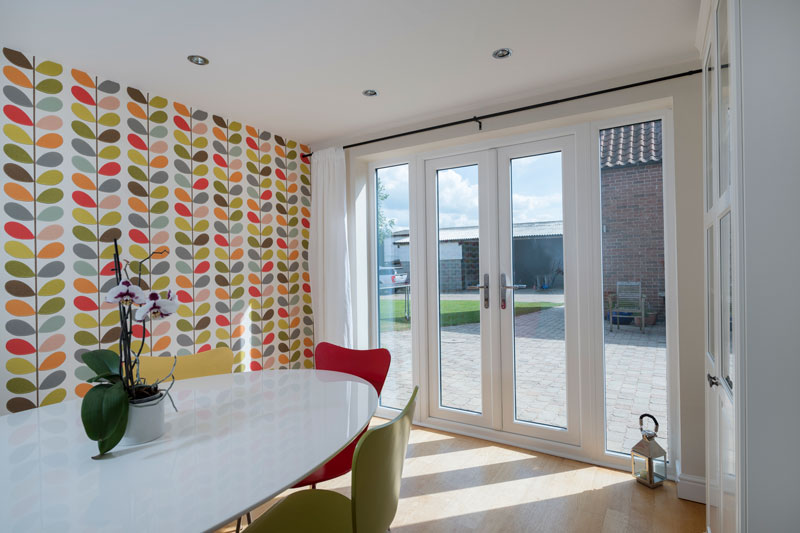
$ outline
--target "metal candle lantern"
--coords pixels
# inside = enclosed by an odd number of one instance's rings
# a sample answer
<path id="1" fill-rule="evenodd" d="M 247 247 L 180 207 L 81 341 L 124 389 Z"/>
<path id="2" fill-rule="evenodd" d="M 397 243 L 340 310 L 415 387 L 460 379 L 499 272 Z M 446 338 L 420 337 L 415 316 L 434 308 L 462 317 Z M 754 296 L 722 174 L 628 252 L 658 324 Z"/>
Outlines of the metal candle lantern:
<path id="1" fill-rule="evenodd" d="M 639 423 L 642 439 L 631 449 L 631 463 L 632 475 L 641 483 L 651 488 L 659 487 L 666 478 L 666 452 L 655 440 L 659 426 L 658 422 L 654 416 L 646 413 L 639 416 Z M 644 429 L 643 424 L 644 418 L 650 418 L 656 426 L 653 430 Z"/>

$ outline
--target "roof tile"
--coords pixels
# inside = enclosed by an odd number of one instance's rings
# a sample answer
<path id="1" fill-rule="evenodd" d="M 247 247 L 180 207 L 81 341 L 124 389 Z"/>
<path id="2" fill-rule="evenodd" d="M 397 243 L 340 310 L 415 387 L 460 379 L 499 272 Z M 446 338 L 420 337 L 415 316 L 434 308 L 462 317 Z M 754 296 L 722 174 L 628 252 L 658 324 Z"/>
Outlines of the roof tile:
<path id="1" fill-rule="evenodd" d="M 608 168 L 647 163 L 660 162 L 662 158 L 662 125 L 660 120 L 647 122 L 600 130 L 600 156 L 601 168 Z"/>

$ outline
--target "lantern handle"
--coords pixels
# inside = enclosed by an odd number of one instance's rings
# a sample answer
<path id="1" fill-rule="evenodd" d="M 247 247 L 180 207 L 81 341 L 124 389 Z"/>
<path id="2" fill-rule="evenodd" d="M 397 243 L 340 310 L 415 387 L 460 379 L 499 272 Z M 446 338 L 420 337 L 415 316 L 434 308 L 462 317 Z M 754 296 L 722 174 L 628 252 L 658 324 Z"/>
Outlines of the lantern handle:
<path id="1" fill-rule="evenodd" d="M 643 414 L 639 416 L 639 425 L 641 430 L 643 427 L 643 420 L 645 417 L 649 418 L 653 421 L 655 425 L 654 432 L 657 433 L 659 428 L 659 424 L 657 420 L 653 415 L 646 413 Z"/>

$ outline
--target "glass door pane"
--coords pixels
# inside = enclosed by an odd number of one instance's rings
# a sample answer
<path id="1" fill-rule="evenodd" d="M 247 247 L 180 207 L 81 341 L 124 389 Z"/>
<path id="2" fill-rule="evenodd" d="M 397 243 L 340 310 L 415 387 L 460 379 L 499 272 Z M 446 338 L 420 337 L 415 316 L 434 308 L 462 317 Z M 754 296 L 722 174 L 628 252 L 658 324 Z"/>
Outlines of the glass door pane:
<path id="1" fill-rule="evenodd" d="M 513 315 L 514 413 L 515 420 L 567 428 L 567 395 L 565 330 L 563 216 L 562 193 L 562 152 L 554 152 L 511 159 L 511 198 L 512 268 L 513 278 L 508 285 L 515 285 L 516 289 L 508 290 Z"/>
<path id="2" fill-rule="evenodd" d="M 716 96 L 716 48 L 713 44 L 709 48 L 704 71 L 704 89 L 705 93 L 704 104 L 705 117 L 704 124 L 704 133 L 706 150 L 704 150 L 705 166 L 706 202 L 706 210 L 710 211 L 714 201 L 714 151 L 714 120 L 715 116 L 714 109 L 717 101 Z"/>
<path id="3" fill-rule="evenodd" d="M 714 260 L 715 256 L 714 247 L 714 225 L 707 227 L 706 234 L 706 312 L 707 356 L 713 364 L 716 359 L 716 355 L 715 340 L 716 324 L 714 312 L 715 307 L 714 284 L 714 277 L 715 273 Z"/>
<path id="4" fill-rule="evenodd" d="M 477 164 L 453 168 L 438 169 L 436 173 L 438 288 L 439 356 L 438 362 L 439 382 L 439 402 L 441 407 L 476 413 L 483 413 L 482 391 L 481 311 L 483 291 L 472 288 L 481 285 L 479 217 L 479 168 Z"/>
<path id="5" fill-rule="evenodd" d="M 411 291 L 410 262 L 409 203 L 409 164 L 403 164 L 376 169 L 376 208 L 378 328 L 378 345 L 391 351 L 392 360 L 380 399 L 380 406 L 402 409 L 410 398 L 413 388 L 412 363 L 412 342 L 410 297 Z"/>
<path id="6" fill-rule="evenodd" d="M 720 373 L 729 389 L 733 390 L 734 364 L 733 320 L 734 320 L 732 264 L 732 239 L 731 216 L 730 210 L 720 220 L 719 226 L 720 230 L 719 264 L 720 272 L 720 305 L 721 361 Z"/>
<path id="7" fill-rule="evenodd" d="M 729 60 L 730 56 L 729 48 L 727 4 L 724 0 L 719 2 L 717 13 L 717 22 L 719 58 L 718 81 L 718 101 L 719 169 L 719 195 L 724 194 L 728 189 L 731 177 L 731 168 L 730 155 L 731 149 L 730 110 L 730 69 Z"/>
<path id="8" fill-rule="evenodd" d="M 602 256 L 604 319 L 604 345 L 606 450 L 628 454 L 641 437 L 637 418 L 645 412 L 657 417 L 659 424 L 659 443 L 668 452 L 669 426 L 667 392 L 666 308 L 663 198 L 662 121 L 658 120 L 600 130 L 600 169 L 602 220 Z"/>

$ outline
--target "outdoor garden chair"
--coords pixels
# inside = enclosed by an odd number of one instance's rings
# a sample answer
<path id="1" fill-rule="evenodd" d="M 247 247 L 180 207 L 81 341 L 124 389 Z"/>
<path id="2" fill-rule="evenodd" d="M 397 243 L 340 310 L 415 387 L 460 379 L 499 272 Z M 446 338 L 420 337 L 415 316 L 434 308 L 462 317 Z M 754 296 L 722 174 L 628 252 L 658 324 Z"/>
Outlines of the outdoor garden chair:
<path id="1" fill-rule="evenodd" d="M 627 316 L 639 317 L 639 326 L 642 333 L 644 333 L 646 307 L 645 300 L 645 295 L 642 293 L 641 282 L 617 282 L 617 287 L 616 294 L 609 295 L 609 331 L 613 330 L 613 322 L 615 315 L 617 319 L 617 330 L 620 326 L 620 318 L 624 312 Z"/>

